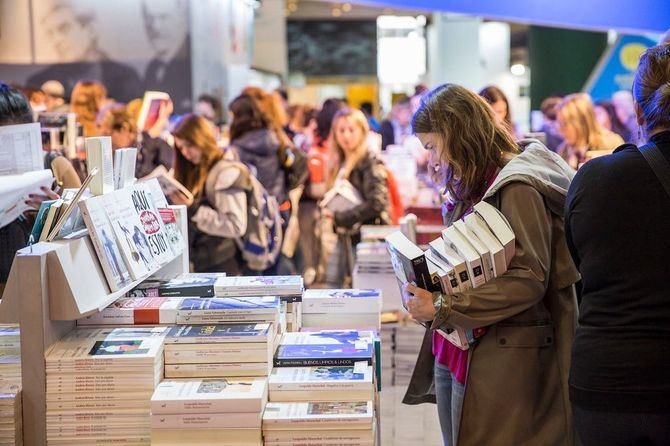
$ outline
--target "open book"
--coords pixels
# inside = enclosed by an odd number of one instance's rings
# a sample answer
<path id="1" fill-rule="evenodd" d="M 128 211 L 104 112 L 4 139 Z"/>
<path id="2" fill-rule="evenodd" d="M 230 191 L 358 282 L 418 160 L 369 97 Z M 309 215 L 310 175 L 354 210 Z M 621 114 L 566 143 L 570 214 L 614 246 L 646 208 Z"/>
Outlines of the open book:
<path id="1" fill-rule="evenodd" d="M 331 189 L 325 193 L 320 203 L 320 206 L 334 212 L 349 210 L 359 205 L 363 202 L 360 192 L 347 180 L 343 179 L 338 179 Z"/>
<path id="2" fill-rule="evenodd" d="M 165 196 L 169 197 L 173 194 L 178 194 L 183 196 L 186 200 L 188 205 L 192 204 L 194 198 L 192 193 L 182 184 L 173 177 L 170 171 L 167 170 L 164 165 L 159 165 L 149 174 L 139 180 L 140 182 L 156 178 Z"/>

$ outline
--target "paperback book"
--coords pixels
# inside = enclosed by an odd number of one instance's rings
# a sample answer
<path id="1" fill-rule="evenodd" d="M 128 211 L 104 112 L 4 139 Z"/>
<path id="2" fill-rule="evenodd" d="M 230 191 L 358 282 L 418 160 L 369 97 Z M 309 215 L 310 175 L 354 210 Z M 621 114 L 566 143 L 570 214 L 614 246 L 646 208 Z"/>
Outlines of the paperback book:
<path id="1" fill-rule="evenodd" d="M 482 201 L 474 206 L 474 212 L 484 220 L 491 231 L 503 246 L 505 251 L 505 258 L 508 266 L 515 254 L 515 236 L 505 216 L 496 208 L 486 202 Z"/>
<path id="2" fill-rule="evenodd" d="M 263 324 L 243 324 L 221 325 L 191 325 L 175 326 L 170 328 L 165 339 L 165 344 L 196 344 L 215 343 L 219 344 L 232 343 L 264 343 L 271 342 L 275 336 L 270 324 L 265 323 Z"/>
<path id="3" fill-rule="evenodd" d="M 285 333 L 276 352 L 274 362 L 275 367 L 341 366 L 352 366 L 359 362 L 364 361 L 372 366 L 374 355 L 374 340 L 372 332 L 360 331 L 329 330 L 325 331 L 290 333 Z"/>
<path id="4" fill-rule="evenodd" d="M 347 314 L 358 313 L 378 313 L 381 311 L 382 293 L 380 289 L 310 289 L 305 291 L 303 298 L 303 306 L 302 310 L 304 314 L 315 313 L 343 313 Z"/>
<path id="5" fill-rule="evenodd" d="M 225 273 L 185 273 L 175 278 L 167 281 L 157 281 L 149 280 L 143 282 L 127 293 L 128 296 L 141 297 L 186 297 L 201 298 L 214 296 L 214 285 L 217 279 L 221 277 L 225 277 Z"/>
<path id="6" fill-rule="evenodd" d="M 145 184 L 137 184 L 136 186 L 115 192 L 119 194 L 124 193 L 128 195 L 132 203 L 132 208 L 135 211 L 140 222 L 153 258 L 161 265 L 165 265 L 173 259 L 173 252 L 164 227 L 162 219 L 155 205 L 149 189 Z"/>
<path id="7" fill-rule="evenodd" d="M 269 378 L 269 393 L 270 401 L 277 402 L 306 401 L 370 401 L 374 399 L 373 368 L 364 361 L 354 366 L 295 367 L 275 368 Z"/>
<path id="8" fill-rule="evenodd" d="M 374 417 L 373 404 L 369 402 L 325 402 L 311 403 L 307 402 L 291 403 L 267 403 L 263 419 L 263 429 L 268 431 L 275 430 L 301 429 L 372 429 Z"/>
<path id="9" fill-rule="evenodd" d="M 164 226 L 168 241 L 175 256 L 181 254 L 184 248 L 185 243 L 174 209 L 170 208 L 163 191 L 157 179 L 152 179 L 143 183 L 148 189 L 155 208 L 159 213 Z"/>
<path id="10" fill-rule="evenodd" d="M 267 296 L 272 295 L 278 296 L 285 295 L 302 295 L 303 289 L 303 281 L 302 276 L 248 276 L 226 277 L 219 278 L 215 285 L 215 292 L 217 297 Z"/>
<path id="11" fill-rule="evenodd" d="M 265 296 L 264 297 L 218 298 L 186 298 L 182 303 L 177 314 L 177 323 L 205 323 L 209 321 L 213 323 L 241 322 L 248 321 L 277 323 L 280 311 L 280 302 L 277 296 Z"/>
<path id="12" fill-rule="evenodd" d="M 183 298 L 177 297 L 125 297 L 119 299 L 106 308 L 99 312 L 76 321 L 78 325 L 149 325 L 172 324 L 176 324 L 176 318 L 177 310 Z"/>

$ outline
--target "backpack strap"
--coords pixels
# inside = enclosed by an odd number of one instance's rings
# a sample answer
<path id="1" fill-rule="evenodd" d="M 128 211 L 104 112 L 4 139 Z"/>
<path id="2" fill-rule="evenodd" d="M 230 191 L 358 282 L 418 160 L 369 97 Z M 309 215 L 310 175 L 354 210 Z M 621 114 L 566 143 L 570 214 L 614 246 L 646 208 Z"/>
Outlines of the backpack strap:
<path id="1" fill-rule="evenodd" d="M 659 149 L 656 144 L 652 142 L 649 142 L 638 149 L 654 172 L 669 197 L 670 195 L 670 165 Z"/>

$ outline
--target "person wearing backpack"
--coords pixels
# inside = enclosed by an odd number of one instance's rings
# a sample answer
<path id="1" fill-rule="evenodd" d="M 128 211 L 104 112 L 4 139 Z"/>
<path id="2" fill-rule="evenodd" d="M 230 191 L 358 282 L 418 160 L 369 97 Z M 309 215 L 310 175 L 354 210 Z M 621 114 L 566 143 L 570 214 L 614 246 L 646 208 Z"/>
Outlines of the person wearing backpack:
<path id="1" fill-rule="evenodd" d="M 622 145 L 612 154 L 588 161 L 577 173 L 568 192 L 565 223 L 568 246 L 581 275 L 583 284 L 579 321 L 572 352 L 569 387 L 577 432 L 583 446 L 670 445 L 670 300 L 668 294 L 669 269 L 666 255 L 670 249 L 670 95 L 670 43 L 648 48 L 640 58 L 632 89 L 641 140 L 648 142 L 639 148 L 632 144 Z"/>
<path id="2" fill-rule="evenodd" d="M 344 279 L 350 277 L 353 257 L 351 251 L 360 240 L 360 225 L 380 224 L 390 224 L 389 205 L 389 193 L 386 166 L 368 149 L 367 138 L 369 131 L 368 121 L 361 111 L 344 107 L 336 113 L 332 125 L 332 147 L 335 157 L 330 178 L 330 187 L 336 186 L 336 182 L 347 182 L 360 194 L 361 202 L 349 209 L 334 211 L 323 207 L 322 213 L 324 217 L 331 219 L 338 234 L 338 244 L 331 256 L 330 269 L 326 283 L 335 287 L 341 286 Z"/>
<path id="3" fill-rule="evenodd" d="M 244 267 L 241 251 L 236 240 L 244 236 L 247 230 L 247 194 L 243 186 L 250 175 L 245 166 L 236 161 L 224 160 L 224 154 L 218 147 L 210 124 L 203 118 L 190 113 L 180 120 L 173 132 L 176 148 L 174 168 L 174 177 L 186 187 L 194 196 L 194 201 L 188 209 L 189 221 L 189 253 L 195 272 L 224 272 L 230 275 L 240 275 Z M 179 195 L 169 197 L 174 204 L 184 204 Z"/>

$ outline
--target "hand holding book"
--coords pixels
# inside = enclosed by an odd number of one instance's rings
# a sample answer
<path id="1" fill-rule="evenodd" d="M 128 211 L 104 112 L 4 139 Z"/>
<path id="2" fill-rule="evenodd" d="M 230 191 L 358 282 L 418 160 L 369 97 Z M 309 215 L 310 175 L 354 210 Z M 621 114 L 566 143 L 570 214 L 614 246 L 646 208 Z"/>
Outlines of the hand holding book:
<path id="1" fill-rule="evenodd" d="M 433 301 L 433 293 L 427 290 L 418 287 L 411 283 L 406 283 L 403 288 L 403 300 L 410 315 L 417 321 L 422 323 L 426 323 L 431 321 L 435 318 L 436 312 Z"/>

